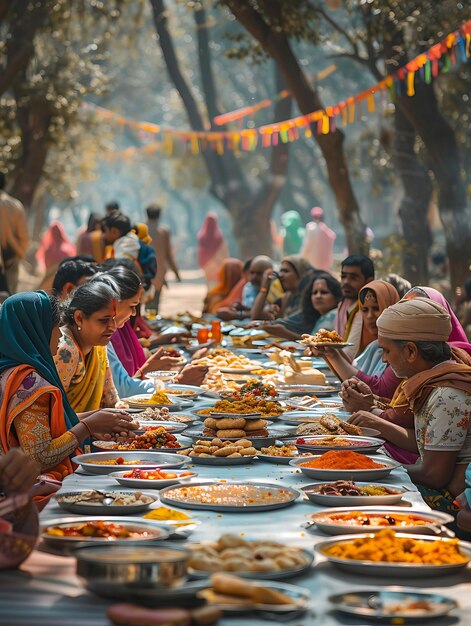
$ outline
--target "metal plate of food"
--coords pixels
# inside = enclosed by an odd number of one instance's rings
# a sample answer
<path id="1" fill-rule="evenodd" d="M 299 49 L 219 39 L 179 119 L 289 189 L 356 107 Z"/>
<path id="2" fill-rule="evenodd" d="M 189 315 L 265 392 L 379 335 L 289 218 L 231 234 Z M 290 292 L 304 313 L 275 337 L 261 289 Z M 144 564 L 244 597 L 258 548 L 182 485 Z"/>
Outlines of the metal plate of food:
<path id="1" fill-rule="evenodd" d="M 274 595 L 279 598 L 283 597 L 279 604 L 258 602 L 249 597 L 245 598 L 235 594 L 231 597 L 230 579 L 228 579 L 229 585 L 227 589 L 214 589 L 208 588 L 198 593 L 198 596 L 204 598 L 210 606 L 216 606 L 225 612 L 232 613 L 241 613 L 258 611 L 262 611 L 269 620 L 271 614 L 287 614 L 292 613 L 293 619 L 299 616 L 300 612 L 306 611 L 309 608 L 311 600 L 311 594 L 305 588 L 275 581 L 255 580 L 250 582 L 260 588 L 260 593 L 264 594 L 264 588 L 271 598 Z M 271 617 L 272 621 L 279 621 L 281 616 L 275 618 Z"/>
<path id="2" fill-rule="evenodd" d="M 127 466 L 135 468 L 163 467 L 168 468 L 178 468 L 187 464 L 189 460 L 186 456 L 170 453 L 141 451 L 131 452 L 106 452 L 85 454 L 74 457 L 72 461 L 81 466 L 86 473 L 105 475 Z"/>
<path id="3" fill-rule="evenodd" d="M 121 486 L 142 489 L 160 489 L 175 484 L 185 483 L 197 476 L 197 473 L 184 470 L 164 470 L 160 468 L 156 469 L 140 469 L 130 468 L 126 471 L 114 472 L 109 475 L 118 482 Z"/>
<path id="4" fill-rule="evenodd" d="M 372 480 L 384 478 L 400 465 L 388 457 L 384 457 L 380 456 L 370 457 L 366 455 L 362 455 L 377 466 L 367 469 L 346 469 L 334 468 L 330 469 L 314 467 L 310 466 L 312 462 L 317 462 L 321 456 L 312 456 L 291 460 L 290 464 L 303 472 L 307 477 L 319 480 Z"/>
<path id="5" fill-rule="evenodd" d="M 437 511 L 420 511 L 398 507 L 382 507 L 369 506 L 365 507 L 339 507 L 314 513 L 309 516 L 310 521 L 315 523 L 318 529 L 328 534 L 337 535 L 370 532 L 378 532 L 386 528 L 391 528 L 402 533 L 431 534 L 440 533 L 442 525 L 448 524 L 454 520 L 452 515 Z"/>
<path id="6" fill-rule="evenodd" d="M 300 496 L 299 491 L 289 487 L 281 487 L 274 484 L 254 482 L 216 482 L 197 483 L 186 486 L 170 487 L 163 489 L 160 494 L 160 500 L 165 503 L 183 508 L 194 509 L 206 509 L 221 512 L 232 512 L 243 513 L 265 511 L 282 508 L 291 504 Z"/>
<path id="7" fill-rule="evenodd" d="M 246 539 L 234 534 L 224 534 L 215 542 L 203 542 L 195 544 L 189 544 L 188 547 L 192 553 L 189 560 L 189 573 L 191 577 L 206 578 L 215 572 L 227 572 L 245 578 L 258 578 L 266 580 L 281 580 L 302 574 L 309 570 L 314 560 L 313 552 L 308 550 L 286 545 L 275 541 Z"/>
<path id="8" fill-rule="evenodd" d="M 61 492 L 56 494 L 55 498 L 60 507 L 70 513 L 88 515 L 128 515 L 145 511 L 158 499 L 150 495 L 132 491 L 121 491 L 113 490 L 99 491 L 92 489 L 74 492 Z"/>
<path id="9" fill-rule="evenodd" d="M 414 535 L 406 533 L 396 533 L 389 528 L 377 533 L 355 534 L 320 542 L 315 545 L 315 551 L 335 566 L 349 573 L 371 576 L 392 577 L 396 578 L 415 577 L 420 578 L 455 574 L 467 566 L 471 558 L 471 544 L 454 539 L 431 537 L 424 535 Z M 386 561 L 390 554 L 395 561 Z M 399 560 L 404 552 L 404 561 Z M 377 556 L 377 560 L 372 560 L 372 555 Z"/>
<path id="10" fill-rule="evenodd" d="M 328 435 L 305 435 L 299 437 L 295 440 L 295 444 L 300 451 L 315 453 L 322 453 L 331 450 L 348 450 L 365 453 L 375 453 L 385 442 L 384 440 L 372 437 Z"/>
<path id="11" fill-rule="evenodd" d="M 152 520 L 140 519 L 131 519 L 126 517 L 110 516 L 91 517 L 73 517 L 50 520 L 42 524 L 40 538 L 45 544 L 62 553 L 69 553 L 75 549 L 87 545 L 101 545 L 134 543 L 167 539 L 169 535 L 169 531 Z"/>
<path id="12" fill-rule="evenodd" d="M 447 615 L 451 611 L 458 607 L 457 602 L 452 598 L 438 594 L 418 592 L 414 589 L 406 589 L 399 587 L 390 588 L 362 590 L 333 595 L 328 598 L 334 609 L 341 612 L 361 618 L 386 621 L 390 623 L 409 623 L 413 622 L 422 624 L 426 621 Z"/>
<path id="13" fill-rule="evenodd" d="M 393 505 L 398 503 L 409 490 L 405 487 L 377 483 L 359 482 L 340 480 L 328 483 L 315 483 L 310 485 L 306 485 L 301 488 L 310 501 L 323 506 L 331 506 L 335 507 L 342 506 L 350 506 Z"/>

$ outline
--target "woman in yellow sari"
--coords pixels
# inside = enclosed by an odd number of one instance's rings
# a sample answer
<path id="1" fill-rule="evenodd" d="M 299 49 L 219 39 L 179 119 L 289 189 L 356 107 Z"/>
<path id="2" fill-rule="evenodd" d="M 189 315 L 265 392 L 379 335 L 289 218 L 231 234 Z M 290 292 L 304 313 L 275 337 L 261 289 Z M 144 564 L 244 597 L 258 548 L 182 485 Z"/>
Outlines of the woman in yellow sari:
<path id="1" fill-rule="evenodd" d="M 77 416 L 70 405 L 54 364 L 53 356 L 56 352 L 60 334 L 59 326 L 60 308 L 58 300 L 42 291 L 15 294 L 5 301 L 0 310 L 0 453 L 6 453 L 12 448 L 18 447 L 35 460 L 46 477 L 59 481 L 74 471 L 70 457 L 80 453 L 83 442 L 92 435 L 125 431 L 132 417 L 117 411 L 97 411 Z"/>
<path id="2" fill-rule="evenodd" d="M 84 412 L 97 410 L 106 407 L 114 407 L 119 398 L 112 376 L 107 357 L 106 347 L 117 327 L 115 322 L 118 293 L 108 284 L 96 280 L 78 287 L 67 304 L 64 315 L 65 325 L 61 327 L 62 336 L 59 342 L 57 354 L 54 359 L 60 379 L 72 408 L 76 412 Z"/>

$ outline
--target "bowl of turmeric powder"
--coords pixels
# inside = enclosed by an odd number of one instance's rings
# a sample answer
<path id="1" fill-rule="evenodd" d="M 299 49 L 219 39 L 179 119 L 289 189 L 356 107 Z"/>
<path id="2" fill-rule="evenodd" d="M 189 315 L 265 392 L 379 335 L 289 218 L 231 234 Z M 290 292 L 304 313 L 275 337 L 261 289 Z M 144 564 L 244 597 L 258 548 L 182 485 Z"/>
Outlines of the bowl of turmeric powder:
<path id="1" fill-rule="evenodd" d="M 331 450 L 321 455 L 309 456 L 297 458 L 290 461 L 290 465 L 294 467 L 310 478 L 321 480 L 372 480 L 384 478 L 400 465 L 388 457 L 376 455 L 372 457 L 349 450 Z"/>

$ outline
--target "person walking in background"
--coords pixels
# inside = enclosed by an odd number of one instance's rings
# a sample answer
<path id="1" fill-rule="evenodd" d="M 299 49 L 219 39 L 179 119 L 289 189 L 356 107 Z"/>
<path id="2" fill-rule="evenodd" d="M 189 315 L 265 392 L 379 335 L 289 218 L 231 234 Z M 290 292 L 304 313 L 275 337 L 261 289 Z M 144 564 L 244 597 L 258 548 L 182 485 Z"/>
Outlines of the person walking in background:
<path id="1" fill-rule="evenodd" d="M 294 210 L 291 210 L 281 214 L 282 256 L 298 255 L 302 246 L 305 230 L 300 216 L 298 212 Z"/>
<path id="2" fill-rule="evenodd" d="M 152 239 L 152 246 L 155 252 L 157 260 L 157 273 L 153 281 L 155 289 L 155 294 L 153 299 L 146 305 L 158 311 L 160 300 L 160 296 L 163 286 L 166 285 L 166 273 L 169 268 L 174 272 L 177 282 L 181 282 L 181 278 L 173 254 L 170 229 L 165 225 L 161 225 L 160 221 L 162 210 L 158 205 L 153 204 L 146 207 L 147 223 L 149 234 Z"/>
<path id="3" fill-rule="evenodd" d="M 311 215 L 314 220 L 306 225 L 304 241 L 301 250 L 300 255 L 308 261 L 313 267 L 327 271 L 331 270 L 333 263 L 333 251 L 336 234 L 323 221 L 323 217 L 324 213 L 322 207 L 315 207 L 311 209 Z"/>
<path id="4" fill-rule="evenodd" d="M 200 230 L 197 235 L 198 245 L 198 265 L 204 271 L 209 289 L 213 288 L 217 283 L 221 265 L 225 258 L 229 257 L 227 244 L 221 231 L 218 224 L 218 216 L 214 213 L 210 211 L 207 215 Z"/>
<path id="5" fill-rule="evenodd" d="M 98 264 L 104 261 L 105 246 L 101 230 L 101 216 L 95 213 L 90 213 L 87 226 L 81 229 L 78 236 L 76 244 L 77 252 L 78 255 L 88 255 L 93 257 Z"/>
<path id="6" fill-rule="evenodd" d="M 40 269 L 46 272 L 44 277 L 41 282 L 39 289 L 51 290 L 54 277 L 61 261 L 67 258 L 76 256 L 76 247 L 69 239 L 62 225 L 59 221 L 53 221 L 44 235 L 36 254 L 36 258 Z"/>
<path id="7" fill-rule="evenodd" d="M 29 244 L 29 238 L 25 212 L 24 208 L 21 202 L 11 196 L 4 190 L 5 184 L 5 176 L 3 172 L 0 172 L 0 274 L 3 274 L 3 282 L 5 283 L 2 287 L 11 294 L 16 292 L 18 283 L 19 265 L 19 261 L 24 258 Z"/>

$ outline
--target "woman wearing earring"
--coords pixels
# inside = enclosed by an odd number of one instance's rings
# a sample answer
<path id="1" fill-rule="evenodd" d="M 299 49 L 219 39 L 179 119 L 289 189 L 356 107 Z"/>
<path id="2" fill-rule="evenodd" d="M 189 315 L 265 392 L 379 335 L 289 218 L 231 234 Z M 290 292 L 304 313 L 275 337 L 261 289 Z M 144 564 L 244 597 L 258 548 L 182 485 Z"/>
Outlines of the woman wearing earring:
<path id="1" fill-rule="evenodd" d="M 77 416 L 71 406 L 55 366 L 53 358 L 57 350 L 60 333 L 59 325 L 60 307 L 58 300 L 42 291 L 15 294 L 5 301 L 0 310 L 0 443 L 0 453 L 19 447 L 37 462 L 42 472 L 52 479 L 60 481 L 74 470 L 69 457 L 79 454 L 83 442 L 94 434 L 121 432 L 130 428 L 131 416 L 118 411 L 96 411 Z"/>
<path id="2" fill-rule="evenodd" d="M 58 373 L 72 408 L 77 412 L 93 411 L 103 407 L 114 407 L 119 398 L 108 363 L 106 347 L 116 329 L 116 309 L 120 294 L 108 284 L 95 281 L 80 286 L 76 289 L 66 307 L 64 314 L 65 325 L 61 329 L 62 335 L 55 361 Z"/>
<path id="3" fill-rule="evenodd" d="M 117 265 L 111 269 L 94 277 L 92 282 L 101 282 L 109 285 L 119 293 L 119 297 L 116 308 L 116 316 L 115 320 L 117 329 L 107 346 L 108 357 L 113 378 L 119 396 L 123 398 L 142 393 L 153 392 L 154 384 L 149 380 L 145 380 L 146 373 L 155 370 L 167 370 L 178 364 L 178 359 L 170 357 L 161 357 L 162 348 L 158 350 L 147 360 L 130 323 L 130 319 L 135 315 L 140 299 L 142 288 L 140 277 L 126 266 Z M 207 372 L 207 367 L 199 365 L 190 365 L 185 367 L 175 380 L 182 384 L 201 384 Z M 135 360 L 137 354 L 142 354 L 139 361 Z M 132 378 L 129 374 L 130 370 L 134 373 Z"/>

